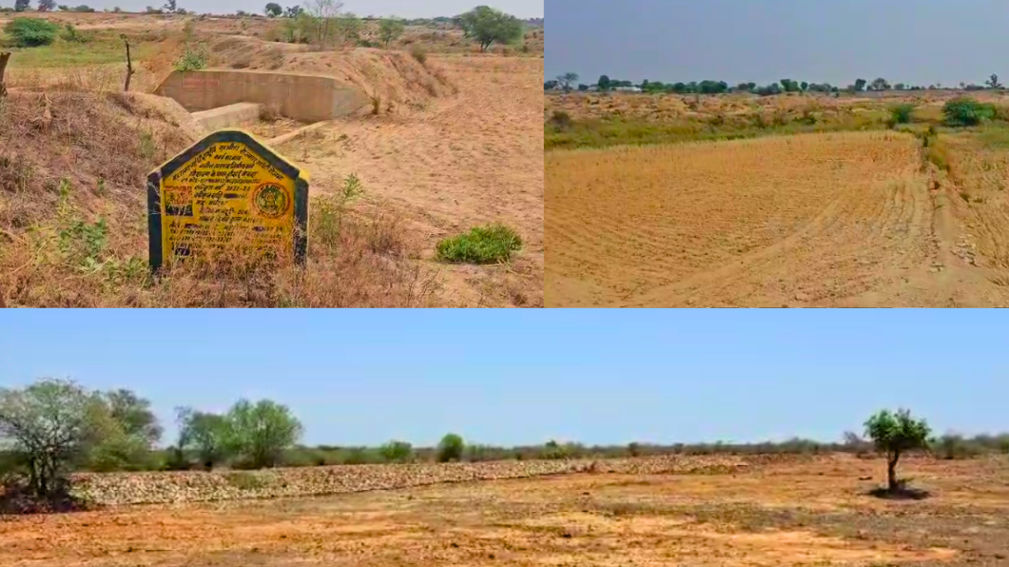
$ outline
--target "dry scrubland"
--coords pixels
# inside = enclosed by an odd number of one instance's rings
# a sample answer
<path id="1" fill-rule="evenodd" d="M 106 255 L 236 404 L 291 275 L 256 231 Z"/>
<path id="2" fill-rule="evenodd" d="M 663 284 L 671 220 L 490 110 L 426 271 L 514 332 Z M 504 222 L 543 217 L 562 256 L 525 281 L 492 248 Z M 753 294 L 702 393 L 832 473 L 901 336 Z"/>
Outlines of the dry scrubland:
<path id="1" fill-rule="evenodd" d="M 0 306 L 542 306 L 542 145 L 539 121 L 542 68 L 542 30 L 528 30 L 522 48 L 497 46 L 484 55 L 456 29 L 411 27 L 387 49 L 347 47 L 326 50 L 274 41 L 280 21 L 255 18 L 52 13 L 44 17 L 74 24 L 93 39 L 79 46 L 61 41 L 51 46 L 15 50 L 8 72 L 9 98 L 0 108 Z M 211 273 L 188 268 L 154 282 L 147 274 L 145 173 L 204 134 L 175 101 L 148 95 L 171 70 L 187 43 L 209 53 L 209 68 L 261 69 L 332 75 L 364 90 L 374 102 L 359 115 L 333 121 L 300 135 L 294 131 L 306 125 L 267 114 L 248 129 L 271 145 L 308 170 L 311 180 L 309 267 L 266 272 L 238 261 Z M 446 264 L 434 258 L 438 241 L 492 221 L 512 226 L 522 238 L 524 247 L 507 263 L 495 265 Z M 131 39 L 136 70 L 129 96 L 121 93 L 125 70 L 120 32 Z M 364 193 L 348 200 L 341 196 L 350 176 L 356 176 Z"/>
<path id="2" fill-rule="evenodd" d="M 890 105 L 913 97 L 843 98 L 808 96 L 553 96 L 547 97 L 547 147 L 553 147 L 546 154 L 546 302 L 548 306 L 1009 306 L 1009 195 L 1009 129 L 994 123 L 966 130 L 940 127 L 942 103 L 953 95 L 932 94 L 912 99 L 916 107 L 911 124 L 887 130 Z M 566 112 L 574 123 L 557 128 L 554 112 Z M 1005 99 L 985 92 L 980 96 L 1005 108 Z M 938 128 L 924 146 L 928 124 Z M 661 140 L 681 143 L 649 144 Z"/>
<path id="3" fill-rule="evenodd" d="M 882 461 L 845 455 L 825 455 L 812 457 L 688 457 L 605 461 L 574 474 L 465 482 L 310 498 L 116 507 L 93 512 L 9 518 L 0 523 L 0 564 L 26 566 L 61 564 L 85 566 L 154 565 L 550 565 L 855 566 L 907 565 L 912 566 L 1005 565 L 1009 556 L 1009 466 L 1004 457 L 956 461 L 910 458 L 901 468 L 932 495 L 924 500 L 885 501 L 865 495 L 886 476 Z M 353 468 L 363 477 L 374 474 L 380 485 L 383 471 L 408 470 L 394 466 Z M 431 466 L 486 472 L 499 463 Z M 137 483 L 162 473 L 132 474 Z M 511 467 L 538 467 L 531 462 L 507 464 Z"/>

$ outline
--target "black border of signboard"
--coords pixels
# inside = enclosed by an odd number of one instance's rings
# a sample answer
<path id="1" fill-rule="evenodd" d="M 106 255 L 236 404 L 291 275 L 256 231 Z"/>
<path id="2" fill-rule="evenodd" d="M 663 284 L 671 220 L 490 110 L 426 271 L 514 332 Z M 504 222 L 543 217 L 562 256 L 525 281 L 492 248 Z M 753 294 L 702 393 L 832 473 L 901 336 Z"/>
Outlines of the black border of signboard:
<path id="1" fill-rule="evenodd" d="M 304 265 L 307 249 L 308 200 L 309 186 L 300 169 L 287 162 L 275 152 L 256 140 L 252 135 L 240 130 L 222 130 L 211 133 L 149 174 L 147 180 L 149 248 L 149 263 L 152 271 L 157 271 L 163 264 L 160 182 L 211 145 L 222 142 L 237 142 L 245 144 L 283 173 L 295 180 L 294 203 L 294 235 L 293 248 L 296 262 Z"/>

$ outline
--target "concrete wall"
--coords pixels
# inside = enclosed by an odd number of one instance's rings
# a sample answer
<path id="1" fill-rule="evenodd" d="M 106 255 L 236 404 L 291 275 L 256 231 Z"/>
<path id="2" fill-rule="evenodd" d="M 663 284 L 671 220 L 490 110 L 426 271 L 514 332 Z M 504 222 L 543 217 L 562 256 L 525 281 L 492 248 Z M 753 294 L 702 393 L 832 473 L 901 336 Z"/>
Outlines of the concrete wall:
<path id="1" fill-rule="evenodd" d="M 192 117 L 206 129 L 210 131 L 254 123 L 259 120 L 262 105 L 255 103 L 237 103 L 221 107 L 192 113 Z"/>
<path id="2" fill-rule="evenodd" d="M 156 94 L 169 97 L 177 101 L 189 111 L 202 111 L 242 102 L 259 103 L 275 109 L 282 115 L 293 119 L 312 122 L 326 120 L 350 114 L 367 105 L 370 99 L 359 89 L 339 82 L 331 77 L 311 75 L 241 70 L 202 70 L 185 72 L 173 71 L 157 89 Z"/>

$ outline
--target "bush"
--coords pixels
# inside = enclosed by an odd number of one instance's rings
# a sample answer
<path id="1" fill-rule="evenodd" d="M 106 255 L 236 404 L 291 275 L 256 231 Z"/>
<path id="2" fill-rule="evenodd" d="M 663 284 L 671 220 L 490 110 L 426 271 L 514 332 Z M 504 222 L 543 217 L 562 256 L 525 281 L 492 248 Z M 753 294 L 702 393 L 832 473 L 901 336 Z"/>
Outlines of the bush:
<path id="1" fill-rule="evenodd" d="M 554 127 L 557 130 L 564 131 L 570 129 L 573 125 L 573 120 L 567 112 L 563 111 L 554 111 L 549 121 L 550 125 Z"/>
<path id="2" fill-rule="evenodd" d="M 199 70 L 205 68 L 207 63 L 207 53 L 202 49 L 194 49 L 187 46 L 184 52 L 175 63 L 175 69 L 179 71 L 190 71 Z"/>
<path id="3" fill-rule="evenodd" d="M 61 39 L 67 42 L 78 43 L 87 43 L 90 39 L 90 37 L 78 31 L 76 27 L 71 23 L 67 23 L 60 35 Z"/>
<path id="4" fill-rule="evenodd" d="M 6 24 L 4 30 L 11 39 L 12 44 L 17 47 L 31 47 L 49 45 L 55 40 L 60 28 L 55 24 L 46 20 L 35 18 L 15 18 Z"/>
<path id="5" fill-rule="evenodd" d="M 384 445 L 379 449 L 380 453 L 385 461 L 392 463 L 409 461 L 414 453 L 410 443 L 399 441 L 391 441 Z"/>
<path id="6" fill-rule="evenodd" d="M 503 262 L 510 259 L 512 252 L 521 248 L 521 239 L 513 229 L 500 224 L 494 224 L 483 227 L 475 227 L 467 233 L 451 238 L 444 239 L 437 244 L 437 257 L 444 261 L 456 263 L 470 263 L 483 264 Z"/>
<path id="7" fill-rule="evenodd" d="M 439 443 L 437 456 L 439 462 L 443 462 L 461 461 L 464 452 L 465 446 L 462 437 L 456 434 L 450 433 L 445 435 Z"/>
<path id="8" fill-rule="evenodd" d="M 911 122 L 911 115 L 915 107 L 911 104 L 900 104 L 891 108 L 891 116 L 894 124 L 906 124 Z"/>
<path id="9" fill-rule="evenodd" d="M 960 97 L 949 101 L 944 105 L 943 110 L 945 117 L 945 123 L 949 126 L 973 126 L 979 124 L 984 121 L 993 119 L 997 113 L 994 105 L 982 103 L 966 97 Z"/>

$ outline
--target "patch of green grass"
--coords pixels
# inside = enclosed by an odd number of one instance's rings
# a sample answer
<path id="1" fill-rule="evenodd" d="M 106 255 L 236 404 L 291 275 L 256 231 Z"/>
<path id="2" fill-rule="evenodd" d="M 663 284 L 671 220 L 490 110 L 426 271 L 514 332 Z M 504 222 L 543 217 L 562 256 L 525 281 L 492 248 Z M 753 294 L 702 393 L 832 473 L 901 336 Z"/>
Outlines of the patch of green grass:
<path id="1" fill-rule="evenodd" d="M 510 259 L 512 252 L 521 248 L 521 239 L 515 231 L 508 227 L 501 224 L 493 224 L 482 227 L 475 227 L 468 232 L 451 238 L 444 239 L 437 244 L 437 256 L 440 260 L 453 263 L 463 263 L 486 264 L 502 262 Z"/>
<path id="2" fill-rule="evenodd" d="M 988 124 L 975 134 L 977 140 L 987 147 L 992 148 L 1004 149 L 1009 148 L 1009 128 L 1000 125 Z"/>
<path id="3" fill-rule="evenodd" d="M 11 69 L 20 68 L 52 68 L 97 65 L 122 62 L 125 67 L 125 48 L 121 38 L 108 34 L 96 33 L 85 42 L 60 39 L 49 45 L 36 47 L 14 48 L 10 49 L 13 53 L 9 63 Z M 149 55 L 153 48 L 153 44 L 140 42 L 135 44 L 131 41 L 131 53 L 135 64 Z"/>
<path id="4" fill-rule="evenodd" d="M 888 129 L 892 119 L 888 110 L 883 108 L 821 119 L 810 111 L 791 119 L 783 115 L 769 118 L 756 114 L 730 120 L 724 117 L 714 120 L 685 119 L 660 122 L 650 122 L 646 120 L 617 117 L 589 120 L 570 120 L 560 124 L 555 118 L 545 122 L 544 145 L 547 150 L 556 149 L 600 148 L 618 145 L 640 145 L 703 141 L 719 141 L 749 138 L 770 135 L 788 135 L 806 133 Z"/>

